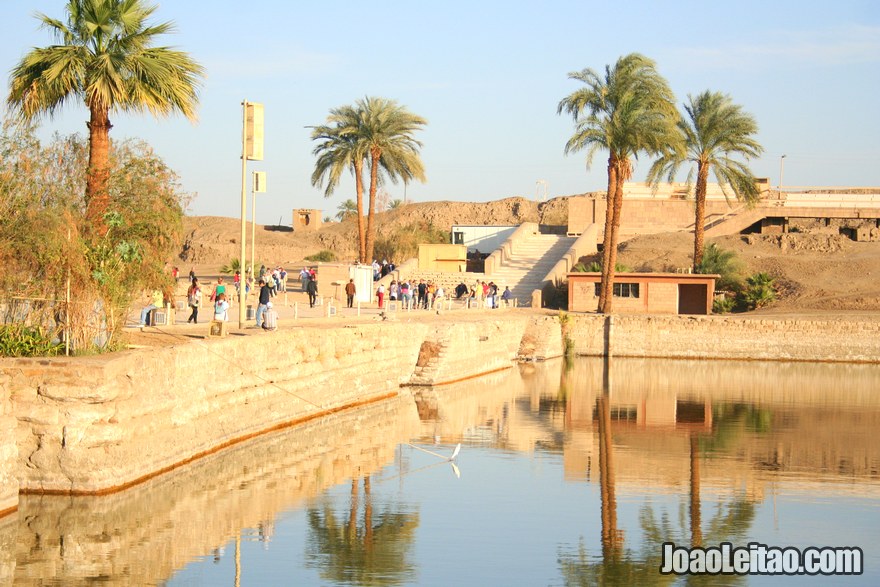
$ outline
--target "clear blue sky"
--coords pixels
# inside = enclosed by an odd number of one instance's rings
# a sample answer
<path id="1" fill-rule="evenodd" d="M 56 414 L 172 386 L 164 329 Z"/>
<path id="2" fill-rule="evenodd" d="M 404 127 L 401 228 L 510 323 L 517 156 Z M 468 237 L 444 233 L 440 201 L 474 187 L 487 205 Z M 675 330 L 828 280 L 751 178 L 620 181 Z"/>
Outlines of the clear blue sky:
<path id="1" fill-rule="evenodd" d="M 268 192 L 259 196 L 257 222 L 289 224 L 292 208 L 320 208 L 332 216 L 342 200 L 353 197 L 353 182 L 345 181 L 330 200 L 309 184 L 314 161 L 308 126 L 323 123 L 329 110 L 371 94 L 392 98 L 429 120 L 421 136 L 428 182 L 407 187 L 410 200 L 484 201 L 517 195 L 536 198 L 538 180 L 546 180 L 550 197 L 604 189 L 604 154 L 599 154 L 587 172 L 582 155 L 565 156 L 562 147 L 574 129 L 570 118 L 556 115 L 558 101 L 578 87 L 566 74 L 588 67 L 599 71 L 625 53 L 640 52 L 655 60 L 680 102 L 706 89 L 728 93 L 758 120 L 765 155 L 751 164 L 755 174 L 779 182 L 780 156 L 785 153 L 784 184 L 880 186 L 880 7 L 877 0 L 693 2 L 483 2 L 338 2 L 191 0 L 162 2 L 154 19 L 175 21 L 178 31 L 164 42 L 187 51 L 208 69 L 196 126 L 179 117 L 159 121 L 147 116 L 114 116 L 112 138 L 143 137 L 180 174 L 185 190 L 198 193 L 189 213 L 238 217 L 240 210 L 241 100 L 264 103 L 266 124 L 265 161 L 249 163 L 249 171 L 267 171 Z M 0 5 L 0 64 L 6 75 L 27 50 L 53 42 L 33 17 L 35 10 L 63 19 L 64 0 L 1 0 Z M 70 106 L 61 116 L 43 123 L 45 131 L 85 132 L 86 108 Z M 637 165 L 634 179 L 642 181 L 651 161 L 642 159 Z M 392 198 L 403 198 L 403 186 L 388 186 Z"/>

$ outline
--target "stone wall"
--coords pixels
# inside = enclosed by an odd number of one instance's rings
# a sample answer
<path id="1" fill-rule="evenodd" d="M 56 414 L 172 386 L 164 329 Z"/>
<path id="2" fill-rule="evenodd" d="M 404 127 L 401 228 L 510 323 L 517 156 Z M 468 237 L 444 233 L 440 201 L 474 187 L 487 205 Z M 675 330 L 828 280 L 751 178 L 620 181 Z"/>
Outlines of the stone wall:
<path id="1" fill-rule="evenodd" d="M 90 358 L 36 360 L 7 358 L 0 366 L 10 377 L 14 410 L 18 420 L 16 439 L 19 456 L 16 471 L 22 492 L 101 492 L 118 488 L 261 432 L 393 394 L 410 377 L 420 347 L 410 339 L 424 340 L 426 325 L 385 323 L 343 328 L 305 328 L 277 331 L 271 335 L 227 338 Z"/>
<path id="2" fill-rule="evenodd" d="M 7 511 L 15 507 L 17 503 L 19 488 L 15 465 L 17 461 L 18 452 L 15 440 L 17 422 L 13 414 L 13 409 L 10 397 L 11 391 L 9 384 L 9 377 L 0 372 L 0 518 Z M 0 578 L 2 578 L 2 570 L 0 570 Z M 0 567 L 4 564 L 0 560 Z"/>
<path id="3" fill-rule="evenodd" d="M 499 312 L 498 316 L 486 314 L 484 319 L 470 322 L 446 322 L 433 324 L 421 345 L 415 369 L 408 384 L 415 385 L 439 385 L 493 371 L 510 367 L 517 357 L 520 345 L 529 322 L 528 315 L 516 312 L 492 310 L 488 312 Z"/>
<path id="4" fill-rule="evenodd" d="M 880 322 L 859 320 L 801 320 L 774 318 L 707 316 L 636 316 L 614 315 L 611 330 L 611 352 L 612 356 L 711 359 L 798 361 L 880 362 Z M 569 329 L 576 355 L 602 356 L 604 352 L 606 317 L 598 315 L 573 315 Z"/>

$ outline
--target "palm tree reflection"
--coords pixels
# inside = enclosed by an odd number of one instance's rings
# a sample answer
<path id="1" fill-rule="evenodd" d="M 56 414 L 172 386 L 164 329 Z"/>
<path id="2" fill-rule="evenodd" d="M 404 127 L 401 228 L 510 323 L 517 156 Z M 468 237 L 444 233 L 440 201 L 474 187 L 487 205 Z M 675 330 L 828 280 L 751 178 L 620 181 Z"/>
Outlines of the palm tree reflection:
<path id="1" fill-rule="evenodd" d="M 319 569 L 323 580 L 335 583 L 351 585 L 396 585 L 415 581 L 415 566 L 409 559 L 419 519 L 418 512 L 393 511 L 397 504 L 389 503 L 383 505 L 378 513 L 374 512 L 369 475 L 363 479 L 363 517 L 359 525 L 359 502 L 358 479 L 352 479 L 351 498 L 347 519 L 337 516 L 332 503 L 326 502 L 320 507 L 312 507 L 308 511 L 309 536 L 306 553 L 306 567 Z"/>
<path id="2" fill-rule="evenodd" d="M 662 543 L 667 542 L 697 546 L 728 541 L 744 545 L 756 512 L 756 504 L 745 496 L 737 495 L 728 503 L 719 501 L 706 529 L 702 525 L 700 468 L 701 458 L 707 447 L 714 448 L 731 443 L 734 435 L 743 431 L 742 421 L 750 417 L 747 409 L 720 410 L 713 419 L 713 431 L 707 438 L 693 430 L 689 436 L 689 494 L 687 531 L 673 527 L 666 512 L 657 518 L 651 506 L 646 504 L 640 511 L 639 520 L 643 535 L 639 553 L 625 548 L 624 533 L 617 525 L 617 512 L 611 408 L 611 369 L 607 360 L 603 376 L 603 392 L 596 400 L 599 443 L 599 471 L 601 522 L 601 558 L 590 557 L 582 541 L 575 552 L 560 553 L 559 564 L 565 585 L 668 585 L 679 577 L 660 574 Z M 717 583 L 718 576 L 689 576 L 686 584 Z M 725 584 L 740 583 L 743 577 L 724 577 Z M 769 419 L 765 413 L 751 418 L 766 424 Z M 683 508 L 680 520 L 684 522 Z"/>

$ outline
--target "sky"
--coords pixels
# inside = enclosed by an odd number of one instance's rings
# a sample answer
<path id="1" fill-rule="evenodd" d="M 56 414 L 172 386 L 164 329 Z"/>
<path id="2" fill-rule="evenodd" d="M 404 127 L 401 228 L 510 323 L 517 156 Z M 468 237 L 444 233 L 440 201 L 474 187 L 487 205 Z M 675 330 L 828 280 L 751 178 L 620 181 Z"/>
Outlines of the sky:
<path id="1" fill-rule="evenodd" d="M 323 123 L 331 110 L 369 95 L 393 99 L 429 122 L 418 138 L 428 182 L 386 186 L 390 198 L 412 201 L 488 201 L 517 195 L 536 200 L 605 189 L 605 153 L 598 153 L 588 168 L 583 152 L 565 156 L 564 145 L 575 129 L 571 117 L 556 114 L 559 101 L 581 86 L 567 75 L 588 67 L 599 72 L 622 56 L 636 51 L 654 59 L 681 106 L 688 97 L 709 89 L 727 94 L 757 119 L 764 156 L 750 162 L 755 175 L 786 186 L 880 186 L 880 3 L 875 0 L 798 0 L 718 2 L 677 1 L 581 2 L 461 1 L 304 2 L 300 0 L 263 0 L 251 4 L 226 0 L 162 1 L 152 20 L 174 22 L 177 30 L 160 43 L 186 51 L 207 69 L 195 126 L 181 116 L 158 120 L 148 115 L 111 114 L 111 139 L 145 139 L 180 177 L 183 188 L 194 195 L 188 214 L 240 217 L 242 101 L 260 102 L 265 107 L 265 160 L 247 163 L 247 183 L 253 171 L 267 172 L 267 193 L 257 195 L 257 223 L 290 225 L 292 208 L 317 208 L 332 217 L 343 200 L 354 197 L 354 181 L 347 176 L 330 198 L 310 181 L 315 161 L 309 127 Z M 0 0 L 0 65 L 6 76 L 29 49 L 55 43 L 34 17 L 36 11 L 64 20 L 65 0 Z M 86 107 L 73 103 L 54 118 L 42 121 L 41 134 L 85 132 Z M 634 181 L 643 181 L 651 161 L 643 156 L 636 163 Z"/>

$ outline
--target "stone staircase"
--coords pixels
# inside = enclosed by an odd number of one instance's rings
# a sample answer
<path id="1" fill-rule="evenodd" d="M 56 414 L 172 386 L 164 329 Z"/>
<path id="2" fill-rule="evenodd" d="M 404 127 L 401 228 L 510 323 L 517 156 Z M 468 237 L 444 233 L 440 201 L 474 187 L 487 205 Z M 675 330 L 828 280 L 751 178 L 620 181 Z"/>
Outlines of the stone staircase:
<path id="1" fill-rule="evenodd" d="M 511 257 L 491 274 L 477 273 L 456 273 L 402 268 L 398 274 L 386 276 L 381 282 L 388 287 L 392 279 L 407 280 L 417 284 L 420 279 L 443 286 L 447 296 L 452 296 L 456 285 L 463 282 L 470 287 L 479 282 L 494 282 L 498 287 L 499 296 L 504 290 L 505 286 L 509 286 L 519 306 L 530 306 L 533 290 L 541 288 L 547 275 L 578 238 L 552 234 L 532 234 L 522 240 L 517 242 Z"/>
<path id="2" fill-rule="evenodd" d="M 577 238 L 562 235 L 548 234 L 532 234 L 522 241 L 517 243 L 512 257 L 485 278 L 496 283 L 499 287 L 499 292 L 503 291 L 505 286 L 509 286 L 519 305 L 530 305 L 532 292 L 542 286 L 544 279 L 558 261 L 574 243 Z"/>

